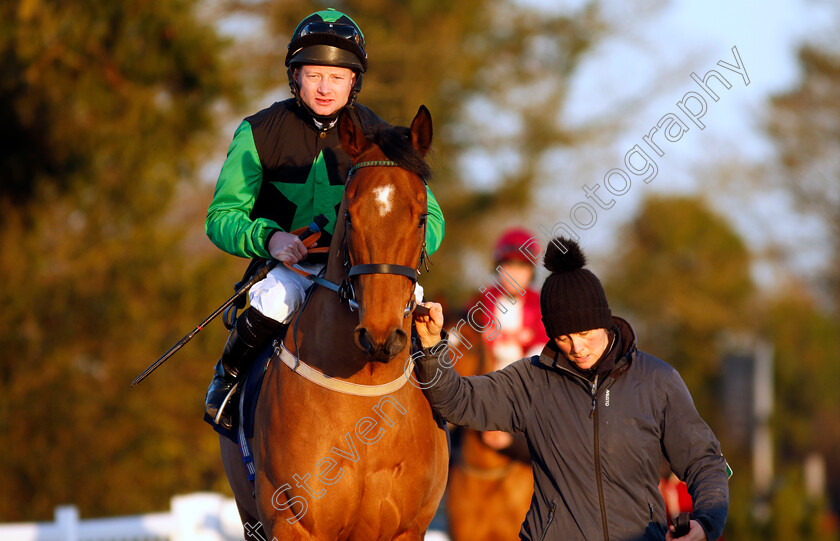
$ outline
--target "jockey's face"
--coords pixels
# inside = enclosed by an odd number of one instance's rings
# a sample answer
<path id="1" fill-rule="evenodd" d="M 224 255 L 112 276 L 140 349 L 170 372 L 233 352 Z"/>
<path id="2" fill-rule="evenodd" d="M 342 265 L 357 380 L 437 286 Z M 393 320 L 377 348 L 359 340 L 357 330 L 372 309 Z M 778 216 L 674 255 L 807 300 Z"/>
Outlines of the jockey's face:
<path id="1" fill-rule="evenodd" d="M 504 261 L 499 264 L 506 273 L 523 289 L 528 287 L 532 280 L 534 275 L 534 267 L 531 263 L 516 259 Z"/>
<path id="2" fill-rule="evenodd" d="M 355 79 L 355 73 L 347 68 L 329 66 L 309 65 L 303 65 L 294 73 L 298 84 L 300 98 L 316 115 L 331 116 L 336 113 L 347 104 Z"/>
<path id="3" fill-rule="evenodd" d="M 553 338 L 555 342 L 567 359 L 581 369 L 589 369 L 599 360 L 608 346 L 609 336 L 606 329 L 600 328 L 561 336 Z"/>

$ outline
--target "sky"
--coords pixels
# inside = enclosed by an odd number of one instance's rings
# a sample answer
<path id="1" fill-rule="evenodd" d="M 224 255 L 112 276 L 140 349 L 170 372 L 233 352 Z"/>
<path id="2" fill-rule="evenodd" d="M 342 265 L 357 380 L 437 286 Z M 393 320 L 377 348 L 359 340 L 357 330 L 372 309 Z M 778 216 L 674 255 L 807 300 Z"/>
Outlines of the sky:
<path id="1" fill-rule="evenodd" d="M 827 2 L 803 0 L 775 0 L 770 2 L 713 0 L 704 2 L 677 0 L 641 20 L 625 17 L 613 22 L 618 34 L 602 43 L 583 66 L 574 83 L 568 106 L 567 121 L 576 123 L 609 110 L 616 102 L 643 95 L 642 107 L 634 115 L 638 122 L 632 125 L 627 139 L 635 138 L 634 130 L 647 128 L 662 113 L 675 110 L 675 104 L 687 90 L 698 90 L 689 75 L 694 71 L 702 77 L 710 68 L 720 71 L 735 87 L 720 93 L 722 99 L 711 104 L 704 119 L 709 128 L 702 138 L 714 138 L 726 144 L 737 144 L 739 152 L 746 157 L 757 159 L 765 158 L 770 149 L 760 132 L 760 124 L 768 96 L 793 88 L 798 78 L 797 49 L 804 39 L 829 28 L 832 14 Z M 737 48 L 750 79 L 747 86 L 736 74 L 717 65 L 719 60 L 734 64 L 732 46 Z M 698 153 L 701 142 L 687 139 L 678 145 L 677 155 L 683 159 Z"/>
<path id="2" fill-rule="evenodd" d="M 743 163 L 766 163 L 772 159 L 773 146 L 763 133 L 769 96 L 793 89 L 798 81 L 797 49 L 804 41 L 837 28 L 837 14 L 830 2 L 816 0 L 732 1 L 719 0 L 705 1 L 675 0 L 638 15 L 614 2 L 606 2 L 607 17 L 615 32 L 601 42 L 583 62 L 572 84 L 563 121 L 573 126 L 601 118 L 621 120 L 622 127 L 596 148 L 557 154 L 546 163 L 545 170 L 559 176 L 538 198 L 551 203 L 559 220 L 570 221 L 575 207 L 579 223 L 586 225 L 593 221 L 590 211 L 575 205 L 580 202 L 592 203 L 598 217 L 588 230 L 578 229 L 582 244 L 604 254 L 614 247 L 623 224 L 632 218 L 644 196 L 654 192 L 681 193 L 704 193 L 757 252 L 772 238 L 780 240 L 800 252 L 797 259 L 803 269 L 821 265 L 820 237 L 823 233 L 818 223 L 796 214 L 784 196 L 769 189 L 750 199 L 749 205 L 727 196 L 728 189 L 706 175 L 733 159 Z M 646 184 L 640 176 L 629 175 L 633 182 L 609 209 L 600 208 L 584 193 L 583 186 L 604 185 L 604 175 L 614 168 L 627 169 L 623 156 L 637 144 L 650 155 L 659 172 Z M 664 156 L 657 156 L 643 138 L 668 112 L 681 116 L 689 128 L 677 142 L 663 141 Z M 702 130 L 686 118 L 677 105 L 691 91 L 701 93 L 707 104 Z M 701 77 L 714 68 L 732 85 L 728 90 L 713 81 L 709 85 L 720 97 L 716 102 L 702 92 L 691 77 L 692 72 Z M 755 269 L 756 278 L 766 284 L 773 280 L 773 270 L 760 264 Z M 739 66 L 732 47 L 736 48 L 749 83 L 739 74 L 720 65 L 720 61 Z M 684 104 L 699 111 L 699 103 L 690 99 Z M 614 187 L 621 189 L 621 177 L 611 177 Z M 522 4 L 539 5 L 542 0 L 520 0 Z M 607 201 L 611 194 L 602 188 L 598 193 Z M 555 222 L 528 225 L 551 228 Z"/>

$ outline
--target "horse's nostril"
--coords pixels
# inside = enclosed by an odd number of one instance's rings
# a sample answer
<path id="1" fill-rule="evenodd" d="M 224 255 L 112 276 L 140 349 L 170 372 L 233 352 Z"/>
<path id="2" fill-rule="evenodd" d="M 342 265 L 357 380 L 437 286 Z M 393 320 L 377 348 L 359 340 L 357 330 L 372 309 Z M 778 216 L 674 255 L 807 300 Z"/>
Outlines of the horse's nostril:
<path id="1" fill-rule="evenodd" d="M 354 333 L 354 339 L 357 346 L 364 351 L 369 353 L 373 350 L 373 345 L 370 339 L 370 335 L 364 327 L 356 329 Z"/>
<path id="2" fill-rule="evenodd" d="M 402 329 L 397 328 L 393 331 L 386 342 L 385 348 L 390 355 L 395 355 L 404 349 L 407 342 L 407 333 Z"/>
<path id="3" fill-rule="evenodd" d="M 385 361 L 402 351 L 405 347 L 408 341 L 408 337 L 405 331 L 400 328 L 394 329 L 382 343 L 375 341 L 370 332 L 364 327 L 358 327 L 354 333 L 354 339 L 357 346 L 361 349 L 369 354 L 374 355 L 378 360 Z"/>

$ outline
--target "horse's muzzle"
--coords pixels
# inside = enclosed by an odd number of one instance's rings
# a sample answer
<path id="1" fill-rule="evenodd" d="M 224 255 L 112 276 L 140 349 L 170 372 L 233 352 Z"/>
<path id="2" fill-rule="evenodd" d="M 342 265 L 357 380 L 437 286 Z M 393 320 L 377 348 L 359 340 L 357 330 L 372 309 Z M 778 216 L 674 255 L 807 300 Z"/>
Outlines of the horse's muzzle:
<path id="1" fill-rule="evenodd" d="M 386 362 L 402 351 L 406 346 L 408 339 L 406 332 L 400 328 L 395 328 L 385 340 L 381 341 L 376 341 L 368 330 L 364 327 L 357 327 L 354 333 L 354 337 L 356 345 L 371 356 L 373 360 L 381 362 Z"/>

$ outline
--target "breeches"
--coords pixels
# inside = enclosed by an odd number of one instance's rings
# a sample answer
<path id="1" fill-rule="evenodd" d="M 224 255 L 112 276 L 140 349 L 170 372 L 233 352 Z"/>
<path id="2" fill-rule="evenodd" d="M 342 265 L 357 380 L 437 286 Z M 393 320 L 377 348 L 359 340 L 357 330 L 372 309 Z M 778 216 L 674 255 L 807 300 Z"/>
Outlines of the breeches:
<path id="1" fill-rule="evenodd" d="M 312 284 L 310 280 L 303 276 L 290 270 L 284 264 L 278 264 L 268 274 L 266 278 L 252 286 L 249 292 L 249 299 L 251 306 L 262 314 L 281 323 L 288 323 L 292 313 L 304 302 L 306 291 Z M 318 264 L 298 263 L 298 267 L 311 274 L 318 274 L 323 268 L 325 264 Z M 418 303 L 423 301 L 423 287 L 416 283 L 415 290 L 415 297 Z"/>

